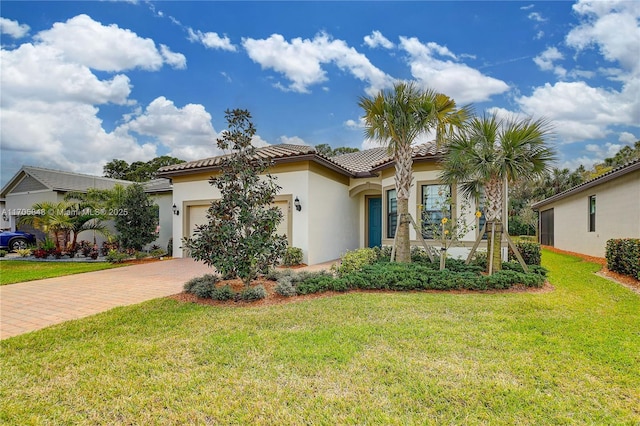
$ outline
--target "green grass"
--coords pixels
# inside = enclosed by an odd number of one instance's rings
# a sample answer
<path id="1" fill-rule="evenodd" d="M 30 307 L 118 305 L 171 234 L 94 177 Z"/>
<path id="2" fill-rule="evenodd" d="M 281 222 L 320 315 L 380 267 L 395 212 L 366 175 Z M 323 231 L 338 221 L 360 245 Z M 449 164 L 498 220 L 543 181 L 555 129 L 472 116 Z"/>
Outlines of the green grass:
<path id="1" fill-rule="evenodd" d="M 62 276 L 107 269 L 123 265 L 117 264 L 112 264 L 104 262 L 96 263 L 64 262 L 42 262 L 32 261 L 4 260 L 0 262 L 0 285 L 12 284 L 15 283 Z"/>
<path id="2" fill-rule="evenodd" d="M 458 294 L 416 293 L 354 293 L 284 305 L 244 308 L 209 307 L 160 299 L 0 341 L 0 424 L 409 424 L 522 425 L 559 424 L 636 425 L 640 423 L 640 296 L 620 286 L 592 274 L 599 266 L 574 258 L 544 251 L 543 260 L 555 290 L 548 293 Z"/>

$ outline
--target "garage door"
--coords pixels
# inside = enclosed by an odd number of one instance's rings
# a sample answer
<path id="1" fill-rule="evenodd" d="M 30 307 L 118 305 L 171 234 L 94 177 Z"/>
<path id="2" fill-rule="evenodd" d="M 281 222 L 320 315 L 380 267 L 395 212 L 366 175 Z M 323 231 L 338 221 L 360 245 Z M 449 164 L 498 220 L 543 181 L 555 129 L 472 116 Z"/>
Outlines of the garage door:
<path id="1" fill-rule="evenodd" d="M 206 216 L 209 205 L 196 205 L 188 207 L 189 213 L 188 219 L 189 236 L 193 236 L 193 233 L 197 225 L 205 224 L 208 221 Z M 290 246 L 291 244 L 291 235 L 289 223 L 290 223 L 290 209 L 288 201 L 277 201 L 273 204 L 280 208 L 283 214 L 282 220 L 278 226 L 276 233 L 279 235 L 286 235 Z"/>
<path id="2" fill-rule="evenodd" d="M 189 230 L 189 236 L 193 236 L 193 233 L 197 225 L 202 225 L 207 223 L 208 221 L 206 216 L 209 205 L 197 205 L 193 206 L 189 206 L 189 224 L 188 222 Z"/>

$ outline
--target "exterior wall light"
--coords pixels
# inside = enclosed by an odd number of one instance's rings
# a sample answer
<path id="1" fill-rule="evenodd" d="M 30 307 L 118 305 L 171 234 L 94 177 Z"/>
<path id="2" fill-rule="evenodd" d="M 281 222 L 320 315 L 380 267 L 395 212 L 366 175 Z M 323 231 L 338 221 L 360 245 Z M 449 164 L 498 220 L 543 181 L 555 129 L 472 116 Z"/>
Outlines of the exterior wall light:
<path id="1" fill-rule="evenodd" d="M 298 197 L 296 197 L 294 201 L 294 205 L 297 211 L 301 211 L 301 204 Z"/>
<path id="2" fill-rule="evenodd" d="M 172 209 L 174 215 L 178 216 L 180 212 L 179 211 L 179 210 L 176 205 L 177 204 L 173 204 Z"/>

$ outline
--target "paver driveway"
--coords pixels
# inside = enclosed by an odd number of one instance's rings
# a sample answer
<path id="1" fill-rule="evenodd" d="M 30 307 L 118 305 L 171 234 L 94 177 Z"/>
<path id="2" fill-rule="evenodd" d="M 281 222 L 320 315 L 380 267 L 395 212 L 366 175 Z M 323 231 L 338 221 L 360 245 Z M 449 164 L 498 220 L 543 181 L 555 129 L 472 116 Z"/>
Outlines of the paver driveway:
<path id="1" fill-rule="evenodd" d="M 156 262 L 98 271 L 15 284 L 0 286 L 0 339 L 6 338 L 42 328 L 69 320 L 89 316 L 119 306 L 131 305 L 155 298 L 167 296 L 181 292 L 185 282 L 191 278 L 211 272 L 211 268 L 190 259 L 172 259 Z"/>

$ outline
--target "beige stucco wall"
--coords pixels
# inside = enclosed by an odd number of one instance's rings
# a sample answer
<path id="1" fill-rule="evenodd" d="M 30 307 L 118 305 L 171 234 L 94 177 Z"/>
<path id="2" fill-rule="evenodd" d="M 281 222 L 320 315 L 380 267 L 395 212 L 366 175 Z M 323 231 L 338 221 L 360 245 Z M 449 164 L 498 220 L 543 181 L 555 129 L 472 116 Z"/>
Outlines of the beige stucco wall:
<path id="1" fill-rule="evenodd" d="M 302 248 L 304 262 L 310 264 L 320 263 L 338 258 L 345 250 L 356 248 L 358 244 L 357 202 L 349 198 L 348 192 L 347 179 L 339 179 L 330 173 L 320 173 L 306 163 L 301 163 L 279 168 L 272 171 L 278 185 L 282 187 L 279 196 L 289 197 L 293 201 L 297 196 L 303 208 L 299 212 L 292 206 L 290 211 L 292 235 L 291 236 L 292 246 Z M 173 218 L 174 256 L 182 258 L 185 254 L 180 246 L 182 239 L 189 228 L 188 219 L 188 208 L 195 203 L 204 204 L 220 197 L 220 191 L 208 184 L 208 175 L 203 174 L 195 176 L 174 177 L 173 182 L 173 201 L 180 209 L 180 215 Z"/>
<path id="2" fill-rule="evenodd" d="M 554 208 L 554 246 L 559 249 L 600 257 L 605 257 L 606 241 L 613 238 L 640 238 L 640 170 L 623 176 L 619 178 L 588 189 L 551 204 L 542 207 L 541 211 Z M 591 195 L 596 195 L 596 232 L 588 232 L 588 200 Z"/>

